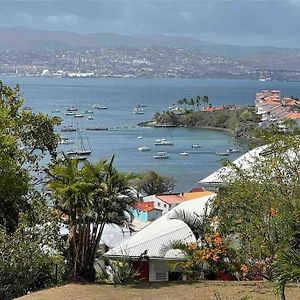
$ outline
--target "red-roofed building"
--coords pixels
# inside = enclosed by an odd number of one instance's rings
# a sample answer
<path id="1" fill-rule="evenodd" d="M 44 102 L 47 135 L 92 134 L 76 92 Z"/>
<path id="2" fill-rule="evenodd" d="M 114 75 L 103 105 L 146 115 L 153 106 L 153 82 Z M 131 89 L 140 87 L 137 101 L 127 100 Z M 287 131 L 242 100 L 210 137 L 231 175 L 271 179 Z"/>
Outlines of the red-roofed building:
<path id="1" fill-rule="evenodd" d="M 152 201 L 148 202 L 139 202 L 134 205 L 132 211 L 134 218 L 135 218 L 143 222 L 152 221 L 162 216 L 162 209 L 156 208 L 155 209 L 154 202 Z"/>

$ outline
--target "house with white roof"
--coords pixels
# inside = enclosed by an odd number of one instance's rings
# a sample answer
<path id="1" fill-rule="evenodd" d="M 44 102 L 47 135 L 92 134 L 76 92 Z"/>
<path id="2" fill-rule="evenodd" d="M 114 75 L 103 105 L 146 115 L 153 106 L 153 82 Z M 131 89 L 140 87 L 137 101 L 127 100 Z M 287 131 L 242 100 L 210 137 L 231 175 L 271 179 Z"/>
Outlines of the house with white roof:
<path id="1" fill-rule="evenodd" d="M 214 190 L 215 189 L 225 183 L 227 182 L 225 182 L 229 177 L 227 176 L 234 176 L 235 171 L 233 166 L 226 166 L 222 167 L 213 173 L 198 182 L 200 185 L 206 188 Z M 251 150 L 238 158 L 232 162 L 236 167 L 241 169 L 244 170 L 250 170 L 251 166 L 259 157 L 263 157 L 267 152 L 267 145 L 265 145 Z"/>
<path id="2" fill-rule="evenodd" d="M 176 270 L 175 274 L 168 264 L 168 261 L 181 260 L 183 259 L 183 253 L 179 250 L 175 250 L 171 249 L 166 252 L 162 250 L 173 241 L 180 241 L 188 243 L 195 242 L 195 237 L 190 228 L 181 220 L 170 218 L 174 210 L 181 210 L 191 214 L 196 213 L 199 215 L 203 214 L 211 201 L 216 195 L 215 193 L 210 193 L 209 195 L 183 202 L 179 204 L 161 217 L 151 223 L 138 232 L 133 235 L 119 245 L 108 251 L 105 256 L 111 259 L 126 258 L 130 259 L 133 263 L 138 261 L 143 253 L 144 257 L 144 260 L 139 270 L 145 280 L 152 281 L 167 281 L 170 279 L 174 278 L 178 279 L 180 275 L 180 270 Z"/>

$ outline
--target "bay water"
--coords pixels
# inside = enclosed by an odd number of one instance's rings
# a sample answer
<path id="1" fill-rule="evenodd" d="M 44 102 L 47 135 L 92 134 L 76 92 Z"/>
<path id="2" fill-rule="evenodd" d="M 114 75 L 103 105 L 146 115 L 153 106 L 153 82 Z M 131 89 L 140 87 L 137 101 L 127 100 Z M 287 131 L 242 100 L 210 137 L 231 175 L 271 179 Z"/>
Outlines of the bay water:
<path id="1" fill-rule="evenodd" d="M 243 80 L 182 79 L 110 79 L 82 78 L 75 79 L 57 78 L 1 77 L 2 82 L 12 87 L 16 84 L 20 84 L 22 94 L 25 100 L 25 105 L 30 106 L 34 112 L 42 112 L 61 117 L 63 126 L 78 123 L 91 147 L 92 153 L 88 160 L 92 162 L 105 158 L 109 159 L 115 153 L 115 166 L 122 171 L 141 172 L 152 170 L 164 175 L 172 176 L 176 183 L 175 192 L 189 191 L 191 188 L 199 186 L 197 182 L 220 167 L 220 157 L 214 152 L 224 152 L 229 148 L 236 147 L 236 141 L 225 132 L 212 130 L 192 128 L 153 128 L 137 127 L 138 123 L 152 119 L 155 112 L 165 111 L 180 99 L 207 95 L 213 105 L 222 105 L 235 104 L 244 106 L 254 105 L 255 93 L 263 89 L 279 89 L 284 96 L 300 97 L 300 82 L 266 82 Z M 77 113 L 82 114 L 86 109 L 94 112 L 86 115 L 81 119 L 65 115 L 66 109 L 73 106 L 79 109 Z M 173 139 L 175 146 L 155 146 L 154 141 L 160 138 Z M 153 154 L 159 151 L 167 151 L 170 155 L 170 159 L 153 159 Z M 134 115 L 132 109 L 139 104 L 145 105 L 144 114 Z M 100 131 L 85 131 L 85 127 L 106 127 L 110 130 Z M 66 152 L 71 149 L 73 145 L 60 145 L 58 150 Z M 99 104 L 107 106 L 106 110 L 99 110 L 91 108 L 93 104 Z M 62 133 L 62 135 L 74 140 L 76 138 L 74 133 Z M 152 150 L 145 152 L 137 151 L 141 146 L 148 146 Z M 233 160 L 242 154 L 230 154 L 229 159 Z M 181 156 L 179 152 L 189 152 L 189 156 Z M 201 148 L 192 148 L 192 144 L 200 144 Z M 88 115 L 92 115 L 95 119 L 87 120 Z M 61 127 L 56 129 L 60 133 Z"/>

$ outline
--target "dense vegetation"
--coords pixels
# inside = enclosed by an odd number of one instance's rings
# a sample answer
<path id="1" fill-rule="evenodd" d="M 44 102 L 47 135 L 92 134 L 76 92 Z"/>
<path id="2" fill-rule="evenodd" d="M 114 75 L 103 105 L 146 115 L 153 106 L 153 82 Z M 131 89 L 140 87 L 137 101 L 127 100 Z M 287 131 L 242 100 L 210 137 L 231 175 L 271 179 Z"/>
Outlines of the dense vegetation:
<path id="1" fill-rule="evenodd" d="M 248 138 L 252 136 L 252 129 L 254 129 L 258 123 L 259 119 L 255 112 L 254 108 L 246 107 L 248 108 L 241 108 L 230 107 L 220 110 L 204 112 L 200 111 L 185 110 L 184 112 L 180 114 L 170 111 L 159 113 L 154 114 L 154 120 L 158 124 L 170 124 L 181 127 L 200 127 L 204 128 L 225 129 L 230 131 L 235 137 L 239 137 Z"/>
<path id="2" fill-rule="evenodd" d="M 175 217 L 184 221 L 191 229 L 197 238 L 197 243 L 187 244 L 180 242 L 173 243 L 172 247 L 180 249 L 185 253 L 186 259 L 180 264 L 184 271 L 192 278 L 211 278 L 211 274 L 223 274 L 222 278 L 255 279 L 261 279 L 273 280 L 277 291 L 280 295 L 281 299 L 285 299 L 284 287 L 289 282 L 299 283 L 300 277 L 300 187 L 300 139 L 299 130 L 295 129 L 284 135 L 274 129 L 270 129 L 261 133 L 261 137 L 267 145 L 261 156 L 255 158 L 250 167 L 245 169 L 228 162 L 233 172 L 223 177 L 224 183 L 210 207 L 211 211 L 203 216 L 187 215 L 179 211 Z"/>

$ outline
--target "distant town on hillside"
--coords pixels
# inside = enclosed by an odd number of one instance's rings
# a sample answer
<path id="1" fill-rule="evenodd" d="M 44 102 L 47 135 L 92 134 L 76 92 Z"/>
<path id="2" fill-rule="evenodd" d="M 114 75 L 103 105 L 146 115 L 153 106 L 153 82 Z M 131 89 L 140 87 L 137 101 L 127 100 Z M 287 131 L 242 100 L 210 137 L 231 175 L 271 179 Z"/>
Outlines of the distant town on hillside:
<path id="1" fill-rule="evenodd" d="M 124 36 L 113 34 L 95 34 L 85 35 L 68 32 L 61 32 L 41 31 L 24 28 L 0 28 L 0 74 L 5 75 L 67 77 L 98 77 L 143 78 L 217 78 L 266 80 L 296 81 L 300 80 L 300 49 L 291 49 L 268 47 L 243 47 L 226 45 L 207 42 L 192 38 L 163 36 Z"/>

